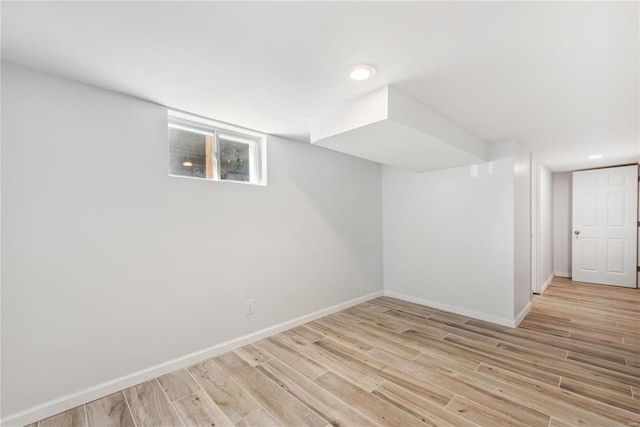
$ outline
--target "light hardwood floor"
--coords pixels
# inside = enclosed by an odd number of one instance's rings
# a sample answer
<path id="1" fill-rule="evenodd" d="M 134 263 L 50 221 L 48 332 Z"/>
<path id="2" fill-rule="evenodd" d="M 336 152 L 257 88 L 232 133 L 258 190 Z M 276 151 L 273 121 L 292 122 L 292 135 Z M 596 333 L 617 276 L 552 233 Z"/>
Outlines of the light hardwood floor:
<path id="1" fill-rule="evenodd" d="M 250 426 L 420 426 L 429 425 L 472 426 L 585 426 L 640 426 L 640 290 L 575 283 L 565 279 L 555 279 L 544 294 L 533 298 L 533 310 L 516 330 L 385 297 L 379 298 L 131 388 L 39 422 L 39 426 Z"/>

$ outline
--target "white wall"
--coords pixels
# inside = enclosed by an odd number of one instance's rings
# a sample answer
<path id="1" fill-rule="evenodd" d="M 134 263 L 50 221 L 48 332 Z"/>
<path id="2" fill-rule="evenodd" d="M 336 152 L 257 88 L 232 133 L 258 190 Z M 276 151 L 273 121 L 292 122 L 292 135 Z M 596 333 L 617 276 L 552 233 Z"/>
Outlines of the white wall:
<path id="1" fill-rule="evenodd" d="M 540 170 L 539 159 L 532 155 L 531 158 L 531 240 L 531 291 L 534 293 L 541 293 L 539 263 L 540 250 L 539 243 L 539 234 L 540 221 L 539 217 L 540 205 L 540 192 L 539 188 L 540 182 Z"/>
<path id="2" fill-rule="evenodd" d="M 383 191 L 384 287 L 386 294 L 505 325 L 517 323 L 529 308 L 531 290 L 530 189 L 531 180 L 530 153 L 516 141 L 506 140 L 489 144 L 491 162 L 482 164 L 418 174 L 384 166 L 382 175 Z"/>
<path id="3" fill-rule="evenodd" d="M 542 293 L 550 283 L 553 277 L 553 240 L 552 220 L 553 216 L 552 207 L 552 175 L 549 169 L 538 160 L 533 154 L 531 160 L 531 265 L 531 290 L 535 293 Z"/>
<path id="4" fill-rule="evenodd" d="M 539 163 L 539 183 L 538 187 L 539 193 L 539 269 L 539 277 L 540 285 L 548 284 L 553 275 L 553 180 L 551 171 L 545 166 Z"/>
<path id="5" fill-rule="evenodd" d="M 514 201 L 513 211 L 514 219 L 514 309 L 513 316 L 519 316 L 528 306 L 531 296 L 531 178 L 531 153 L 518 143 L 514 141 L 513 145 Z"/>
<path id="6" fill-rule="evenodd" d="M 567 173 L 559 173 L 553 174 L 553 201 L 552 205 L 553 217 L 553 270 L 555 276 L 567 277 L 571 277 L 571 266 L 572 262 L 571 255 L 572 248 L 571 243 L 571 232 L 572 214 L 571 210 L 572 198 L 572 172 Z"/>
<path id="7" fill-rule="evenodd" d="M 268 187 L 167 177 L 166 109 L 158 105 L 4 64 L 2 70 L 2 412 L 6 416 L 56 398 L 315 311 L 382 290 L 381 173 L 379 165 L 312 146 L 273 137 L 268 138 Z M 255 315 L 245 316 L 245 299 L 255 298 Z"/>
<path id="8" fill-rule="evenodd" d="M 513 159 L 498 155 L 497 160 L 479 165 L 422 173 L 416 173 L 383 166 L 384 287 L 386 293 L 445 308 L 501 323 L 507 323 L 513 319 L 514 247 L 514 225 L 513 204 L 514 198 Z"/>

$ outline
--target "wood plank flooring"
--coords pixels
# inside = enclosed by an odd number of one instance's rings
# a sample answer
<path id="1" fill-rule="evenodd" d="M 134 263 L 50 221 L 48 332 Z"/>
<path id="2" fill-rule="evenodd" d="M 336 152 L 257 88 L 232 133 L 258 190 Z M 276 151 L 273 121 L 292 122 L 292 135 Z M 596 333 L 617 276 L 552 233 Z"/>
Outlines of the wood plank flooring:
<path id="1" fill-rule="evenodd" d="M 534 296 L 532 311 L 516 330 L 386 297 L 378 298 L 225 354 L 43 420 L 32 426 L 135 426 L 293 426 L 558 426 L 640 426 L 640 290 L 577 283 L 557 277 L 542 296 Z"/>

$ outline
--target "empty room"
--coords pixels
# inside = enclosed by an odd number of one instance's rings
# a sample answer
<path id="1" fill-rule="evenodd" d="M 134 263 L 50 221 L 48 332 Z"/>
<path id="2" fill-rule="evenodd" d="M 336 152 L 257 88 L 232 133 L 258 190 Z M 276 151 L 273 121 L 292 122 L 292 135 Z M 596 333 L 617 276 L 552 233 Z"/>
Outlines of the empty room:
<path id="1" fill-rule="evenodd" d="M 1 1 L 0 425 L 33 427 L 186 426 L 288 427 L 435 426 L 640 426 L 640 206 L 640 2 L 584 2 L 379 2 Z"/>

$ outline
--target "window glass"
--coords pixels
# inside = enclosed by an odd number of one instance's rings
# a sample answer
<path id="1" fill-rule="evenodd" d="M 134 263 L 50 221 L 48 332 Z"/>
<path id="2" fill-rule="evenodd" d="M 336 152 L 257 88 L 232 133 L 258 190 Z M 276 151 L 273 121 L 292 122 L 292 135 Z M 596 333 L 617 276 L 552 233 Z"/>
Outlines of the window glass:
<path id="1" fill-rule="evenodd" d="M 250 144 L 231 140 L 221 135 L 219 138 L 220 154 L 220 178 L 223 180 L 250 182 Z"/>
<path id="2" fill-rule="evenodd" d="M 169 127 L 169 147 L 170 153 L 169 171 L 170 175 L 206 178 L 206 135 L 185 130 L 173 127 Z"/>

